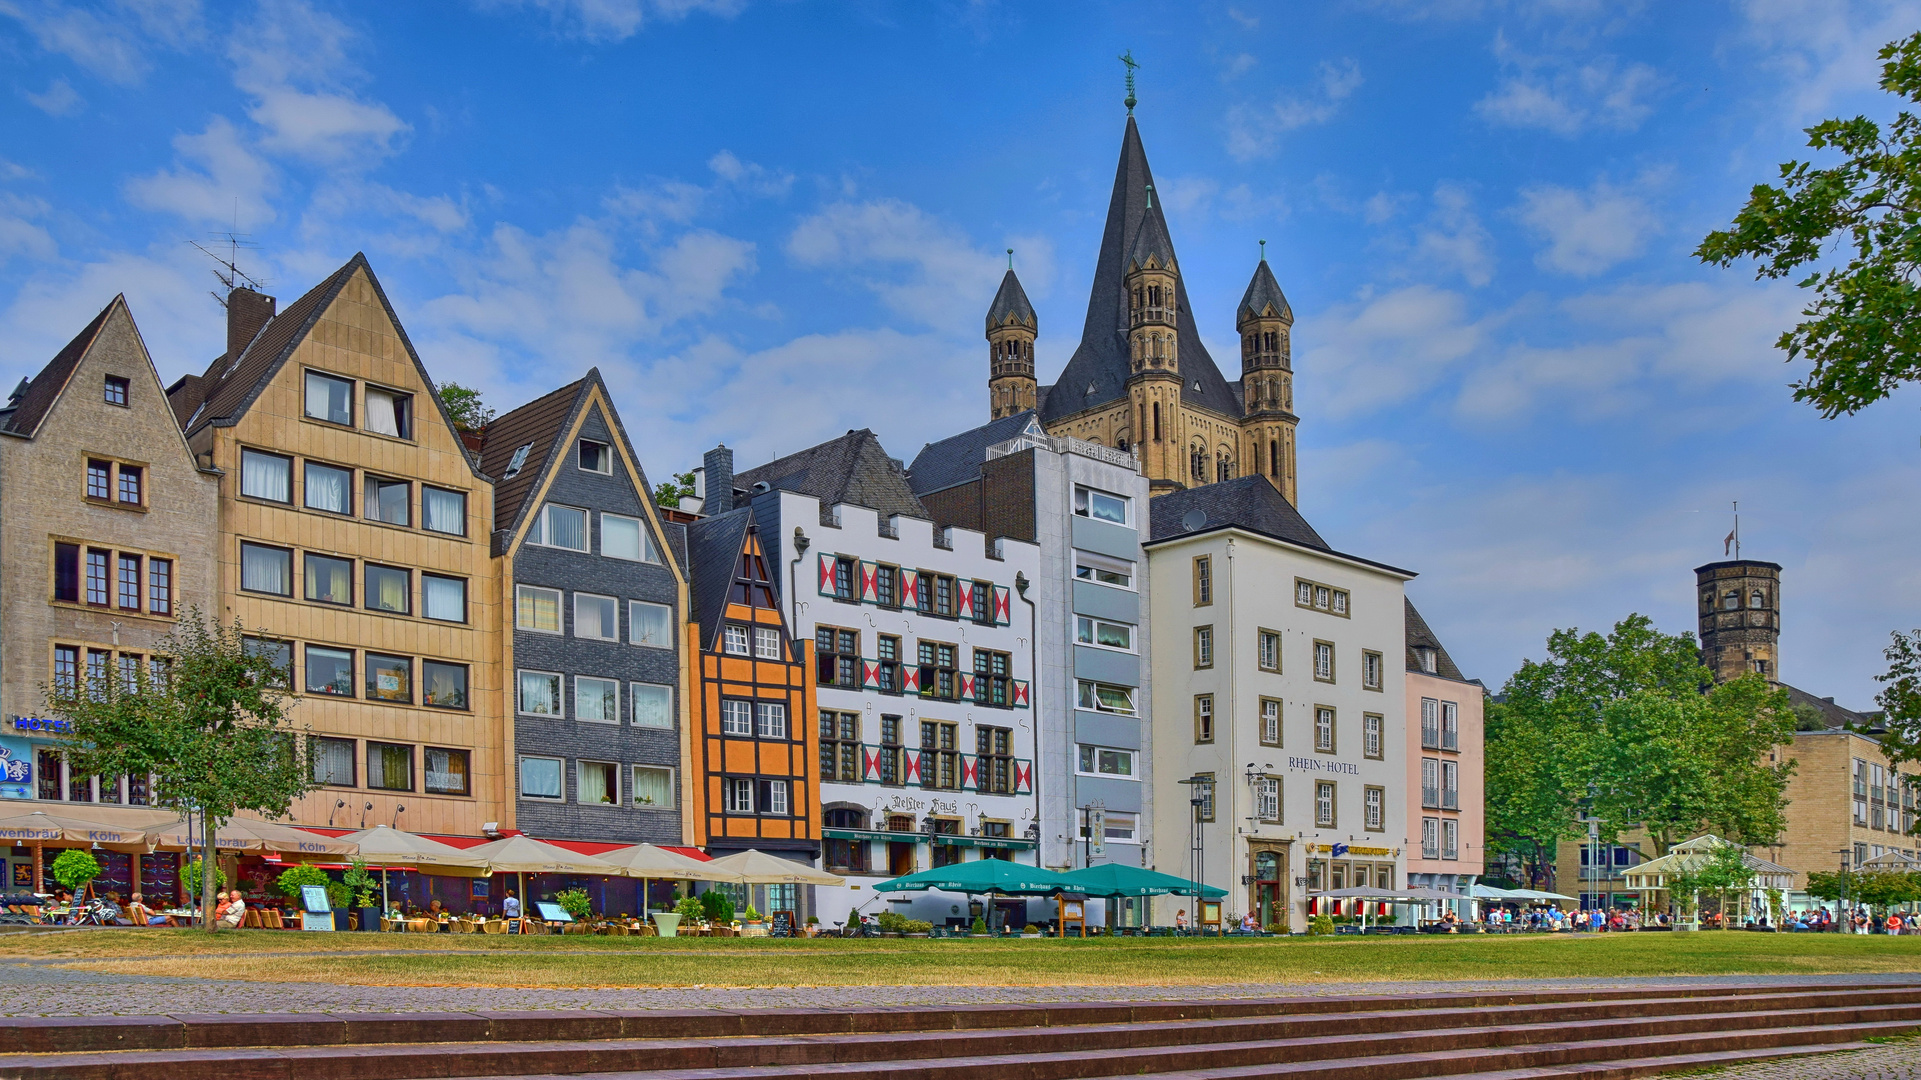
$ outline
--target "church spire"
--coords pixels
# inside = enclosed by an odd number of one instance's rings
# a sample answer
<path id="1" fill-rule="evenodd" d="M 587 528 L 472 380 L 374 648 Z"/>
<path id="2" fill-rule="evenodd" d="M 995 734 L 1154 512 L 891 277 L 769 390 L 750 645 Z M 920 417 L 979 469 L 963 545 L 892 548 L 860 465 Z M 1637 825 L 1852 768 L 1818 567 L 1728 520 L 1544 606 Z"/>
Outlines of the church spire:
<path id="1" fill-rule="evenodd" d="M 1012 267 L 1010 250 L 1010 265 L 994 298 L 986 319 L 986 336 L 990 346 L 990 406 L 992 419 L 998 419 L 1035 408 L 1037 400 L 1037 384 L 1035 376 L 1034 345 L 1038 330 L 1037 317 Z"/>

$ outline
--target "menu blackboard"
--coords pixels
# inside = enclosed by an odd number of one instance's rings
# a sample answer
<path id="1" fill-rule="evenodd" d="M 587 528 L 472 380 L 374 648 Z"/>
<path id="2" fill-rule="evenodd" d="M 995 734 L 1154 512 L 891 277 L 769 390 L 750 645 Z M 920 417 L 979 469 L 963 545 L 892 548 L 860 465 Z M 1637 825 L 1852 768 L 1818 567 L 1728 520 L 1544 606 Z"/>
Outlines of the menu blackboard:
<path id="1" fill-rule="evenodd" d="M 784 938 L 793 936 L 792 913 L 783 911 L 773 912 L 770 937 Z"/>

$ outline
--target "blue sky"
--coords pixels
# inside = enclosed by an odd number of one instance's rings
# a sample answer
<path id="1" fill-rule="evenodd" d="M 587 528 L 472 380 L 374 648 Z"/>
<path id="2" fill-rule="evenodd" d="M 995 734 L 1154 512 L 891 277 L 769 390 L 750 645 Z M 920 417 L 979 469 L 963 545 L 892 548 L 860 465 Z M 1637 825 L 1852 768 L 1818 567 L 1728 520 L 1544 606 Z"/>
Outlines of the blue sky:
<path id="1" fill-rule="evenodd" d="M 1921 624 L 1916 394 L 1831 422 L 1788 400 L 1794 370 L 1771 345 L 1799 306 L 1794 288 L 1698 266 L 1687 252 L 1802 143 L 1800 128 L 1832 113 L 1891 114 L 1875 83 L 1878 45 L 1921 28 L 1916 4 L 1408 1 L 1303 4 L 808 3 L 754 0 L 551 0 L 371 5 L 0 1 L 0 379 L 31 374 L 116 292 L 125 292 L 165 378 L 200 369 L 224 346 L 209 261 L 187 244 L 236 225 L 256 243 L 243 260 L 285 302 L 364 249 L 435 377 L 477 385 L 503 410 L 600 365 L 649 470 L 659 479 L 724 439 L 748 465 L 856 427 L 873 427 L 897 456 L 986 419 L 984 314 L 1009 247 L 1040 316 L 1039 368 L 1048 381 L 1075 347 L 1123 122 L 1120 51 L 1140 60 L 1138 118 L 1209 350 L 1237 377 L 1232 314 L 1263 241 L 1295 311 L 1302 510 L 1337 547 L 1421 571 L 1409 590 L 1467 672 L 1496 685 L 1557 626 L 1601 628 L 1638 609 L 1673 631 L 1692 629 L 1692 566 L 1720 556 L 1733 499 L 1742 504 L 1744 553 L 1784 564 L 1786 679 L 1866 708 L 1888 631 Z"/>

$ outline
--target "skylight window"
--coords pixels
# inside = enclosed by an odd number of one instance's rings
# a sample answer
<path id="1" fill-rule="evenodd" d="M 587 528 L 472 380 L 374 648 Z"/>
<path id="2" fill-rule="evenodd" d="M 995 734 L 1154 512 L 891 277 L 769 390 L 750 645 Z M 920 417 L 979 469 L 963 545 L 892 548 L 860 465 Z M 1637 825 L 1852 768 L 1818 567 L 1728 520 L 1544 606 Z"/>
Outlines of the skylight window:
<path id="1" fill-rule="evenodd" d="M 508 466 L 501 479 L 510 479 L 516 476 L 523 468 L 532 448 L 533 444 L 530 443 L 519 447 L 515 450 Z"/>

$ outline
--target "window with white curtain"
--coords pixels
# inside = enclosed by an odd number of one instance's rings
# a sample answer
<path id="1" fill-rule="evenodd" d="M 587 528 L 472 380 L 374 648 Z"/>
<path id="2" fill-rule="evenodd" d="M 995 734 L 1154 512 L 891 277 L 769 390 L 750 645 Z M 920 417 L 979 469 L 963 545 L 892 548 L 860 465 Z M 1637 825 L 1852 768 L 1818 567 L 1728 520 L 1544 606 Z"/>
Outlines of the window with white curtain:
<path id="1" fill-rule="evenodd" d="M 306 374 L 305 397 L 305 412 L 307 416 L 349 426 L 353 423 L 353 381 L 310 371 Z"/>
<path id="2" fill-rule="evenodd" d="M 528 798 L 558 800 L 562 798 L 562 760 L 557 758 L 535 757 L 522 757 L 520 765 L 522 796 Z"/>
<path id="3" fill-rule="evenodd" d="M 619 719 L 618 682 L 614 680 L 579 676 L 576 680 L 576 719 L 586 721 L 617 723 Z"/>
<path id="4" fill-rule="evenodd" d="M 519 712 L 531 715 L 557 717 L 561 715 L 561 676 L 555 673 L 528 671 L 522 671 L 518 673 L 519 697 Z"/>
<path id="5" fill-rule="evenodd" d="M 403 526 L 409 524 L 410 494 L 410 484 L 405 481 L 376 478 L 371 476 L 364 479 L 364 516 L 369 519 Z"/>
<path id="6" fill-rule="evenodd" d="M 241 547 L 241 586 L 242 590 L 285 596 L 292 594 L 292 552 L 287 549 L 242 542 Z"/>
<path id="7" fill-rule="evenodd" d="M 466 622 L 466 595 L 467 583 L 464 579 L 440 576 L 422 573 L 422 613 L 426 618 L 461 623 Z"/>
<path id="8" fill-rule="evenodd" d="M 575 593 L 574 636 L 581 638 L 612 641 L 618 640 L 618 609 L 615 598 L 581 593 Z"/>
<path id="9" fill-rule="evenodd" d="M 619 801 L 618 765 L 612 763 L 588 761 L 579 761 L 577 765 L 577 797 L 581 804 L 617 805 Z"/>
<path id="10" fill-rule="evenodd" d="M 659 555 L 641 519 L 603 513 L 601 517 L 601 532 L 602 554 L 609 557 L 656 563 L 660 561 Z"/>
<path id="11" fill-rule="evenodd" d="M 241 495 L 284 503 L 291 502 L 292 458 L 249 449 L 241 449 Z"/>
<path id="12" fill-rule="evenodd" d="M 466 495 L 463 493 L 422 485 L 422 527 L 428 530 L 453 535 L 466 535 Z"/>
<path id="13" fill-rule="evenodd" d="M 674 806 L 675 787 L 672 768 L 636 765 L 633 769 L 633 801 L 636 806 L 656 808 L 670 808 Z"/>
<path id="14" fill-rule="evenodd" d="M 366 431 L 401 438 L 412 439 L 412 395 L 371 387 L 365 390 Z"/>
<path id="15" fill-rule="evenodd" d="M 539 545 L 582 551 L 588 550 L 586 511 L 577 508 L 547 504 L 536 517 L 528 537 L 528 542 Z"/>
<path id="16" fill-rule="evenodd" d="M 465 750 L 427 747 L 423 754 L 426 792 L 437 794 L 466 795 L 471 794 L 470 777 L 470 753 Z"/>
<path id="17" fill-rule="evenodd" d="M 671 608 L 665 605 L 641 601 L 629 601 L 630 639 L 632 644 L 661 648 L 672 648 Z"/>
<path id="18" fill-rule="evenodd" d="M 309 461 L 304 466 L 304 502 L 307 508 L 341 514 L 352 514 L 352 474 L 351 470 Z"/>
<path id="19" fill-rule="evenodd" d="M 637 726 L 668 728 L 673 727 L 672 704 L 672 687 L 662 684 L 635 682 L 630 684 L 630 694 L 633 712 L 632 723 Z"/>
<path id="20" fill-rule="evenodd" d="M 316 736 L 309 739 L 309 754 L 313 780 L 318 784 L 351 787 L 356 785 L 356 740 Z"/>

